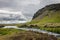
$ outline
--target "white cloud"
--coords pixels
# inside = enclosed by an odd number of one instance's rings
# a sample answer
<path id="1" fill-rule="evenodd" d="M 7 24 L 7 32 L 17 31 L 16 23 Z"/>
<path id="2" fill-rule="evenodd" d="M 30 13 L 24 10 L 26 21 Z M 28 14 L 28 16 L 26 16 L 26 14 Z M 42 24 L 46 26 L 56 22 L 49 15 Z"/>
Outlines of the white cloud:
<path id="1" fill-rule="evenodd" d="M 22 1 L 21 4 L 23 5 L 27 5 L 32 4 L 37 5 L 41 2 L 40 1 L 34 0 L 24 0 L 26 1 Z"/>
<path id="2" fill-rule="evenodd" d="M 60 0 L 40 0 L 40 6 L 41 8 L 47 5 L 52 4 L 60 3 Z"/>
<path id="3" fill-rule="evenodd" d="M 21 11 L 17 12 L 6 10 L 0 10 L 0 15 L 1 13 L 4 14 L 17 14 L 22 15 Z"/>
<path id="4" fill-rule="evenodd" d="M 10 17 L 8 15 L 12 14 L 14 15 L 21 16 L 19 17 L 26 20 L 26 18 L 22 13 L 21 11 L 15 12 L 7 10 L 0 10 L 0 18 L 2 14 L 4 18 L 5 17 Z"/>

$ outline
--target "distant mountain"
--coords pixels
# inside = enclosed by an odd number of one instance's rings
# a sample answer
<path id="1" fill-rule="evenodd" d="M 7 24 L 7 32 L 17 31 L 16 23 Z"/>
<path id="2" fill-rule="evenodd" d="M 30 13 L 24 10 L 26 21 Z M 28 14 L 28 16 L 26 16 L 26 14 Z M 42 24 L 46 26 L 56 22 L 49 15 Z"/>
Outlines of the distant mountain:
<path id="1" fill-rule="evenodd" d="M 60 21 L 60 3 L 56 4 L 52 4 L 48 5 L 43 8 L 38 10 L 34 15 L 32 21 L 32 23 L 59 23 Z"/>

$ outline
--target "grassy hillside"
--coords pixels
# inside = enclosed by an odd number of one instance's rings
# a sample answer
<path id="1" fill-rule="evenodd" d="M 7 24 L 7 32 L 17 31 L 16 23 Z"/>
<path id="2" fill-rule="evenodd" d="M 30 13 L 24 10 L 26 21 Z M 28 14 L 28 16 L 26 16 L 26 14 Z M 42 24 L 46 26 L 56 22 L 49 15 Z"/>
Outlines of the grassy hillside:
<path id="1" fill-rule="evenodd" d="M 37 24 L 37 25 L 49 23 L 60 23 L 60 4 L 50 4 L 52 5 L 48 5 L 43 8 L 39 10 L 35 13 L 31 22 L 27 24 Z"/>
<path id="2" fill-rule="evenodd" d="M 47 5 L 41 9 L 40 9 L 34 14 L 33 19 L 38 18 L 36 17 L 40 16 L 39 19 L 40 19 L 47 15 L 48 12 L 49 14 L 49 11 L 59 11 L 60 9 L 60 3 L 56 3 L 58 4 L 53 4 Z"/>
<path id="3" fill-rule="evenodd" d="M 57 12 L 53 11 L 49 11 L 48 13 L 49 14 L 43 17 L 45 18 L 39 19 L 39 16 L 30 22 L 32 24 L 37 24 L 41 25 L 39 24 L 51 23 L 60 23 L 60 11 L 55 11 Z M 49 16 L 48 17 L 48 15 L 49 15 Z"/>
<path id="4" fill-rule="evenodd" d="M 48 5 L 43 8 L 39 10 L 35 13 L 31 22 L 26 23 L 26 25 L 34 25 L 31 27 L 34 28 L 33 26 L 36 25 L 38 26 L 35 28 L 38 28 L 42 30 L 45 30 L 58 33 L 60 34 L 60 30 L 59 32 L 60 28 L 60 4 L 50 4 L 52 5 Z"/>

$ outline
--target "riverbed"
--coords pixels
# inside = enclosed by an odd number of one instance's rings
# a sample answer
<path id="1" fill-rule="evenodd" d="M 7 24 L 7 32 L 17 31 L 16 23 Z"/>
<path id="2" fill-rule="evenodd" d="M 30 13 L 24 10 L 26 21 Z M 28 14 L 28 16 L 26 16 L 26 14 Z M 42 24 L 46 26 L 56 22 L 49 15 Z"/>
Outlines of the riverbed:
<path id="1" fill-rule="evenodd" d="M 16 26 L 6 26 L 2 28 L 13 28 L 22 30 L 31 31 L 37 32 L 46 33 L 50 35 L 54 35 L 56 37 L 60 37 L 60 34 L 55 33 L 43 30 L 42 30 L 35 28 L 19 28 Z"/>

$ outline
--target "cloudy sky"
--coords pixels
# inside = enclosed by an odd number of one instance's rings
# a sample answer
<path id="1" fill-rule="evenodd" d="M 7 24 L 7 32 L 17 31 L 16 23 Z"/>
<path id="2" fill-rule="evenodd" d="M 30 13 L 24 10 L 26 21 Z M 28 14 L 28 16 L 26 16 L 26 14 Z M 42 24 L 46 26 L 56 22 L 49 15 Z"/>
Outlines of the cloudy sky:
<path id="1" fill-rule="evenodd" d="M 26 18 L 28 19 L 26 20 L 31 20 L 31 19 L 35 12 L 42 8 L 43 7 L 49 4 L 60 3 L 60 0 L 0 0 L 0 13 L 3 12 L 7 13 L 6 12 L 10 13 L 13 12 L 13 14 L 16 12 L 22 15 Z"/>

